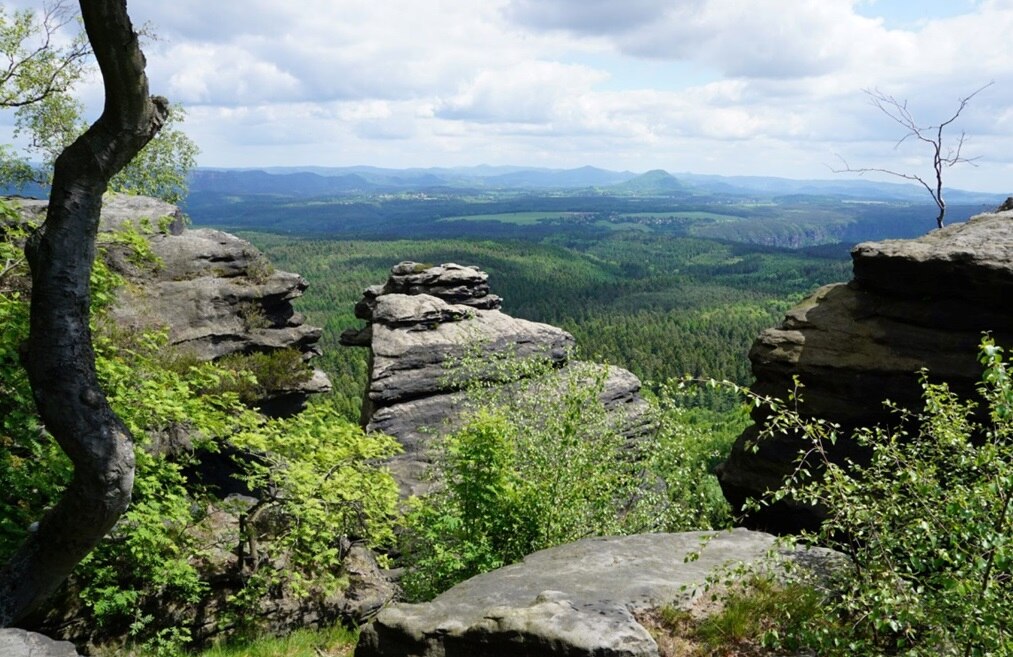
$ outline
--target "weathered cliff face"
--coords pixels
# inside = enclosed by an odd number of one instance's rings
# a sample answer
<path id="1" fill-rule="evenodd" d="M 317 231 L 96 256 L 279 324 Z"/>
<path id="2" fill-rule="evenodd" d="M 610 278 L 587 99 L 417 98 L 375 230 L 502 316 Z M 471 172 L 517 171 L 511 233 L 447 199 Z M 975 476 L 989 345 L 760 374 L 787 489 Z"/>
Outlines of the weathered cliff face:
<path id="1" fill-rule="evenodd" d="M 308 286 L 298 274 L 276 271 L 255 247 L 234 235 L 211 229 L 186 229 L 181 212 L 176 207 L 153 198 L 118 194 L 105 197 L 100 224 L 100 239 L 128 225 L 147 240 L 157 261 L 137 262 L 126 245 L 105 243 L 105 257 L 110 266 L 129 282 L 120 289 L 110 317 L 123 329 L 167 329 L 170 344 L 198 359 L 210 360 L 237 353 L 269 352 L 284 349 L 297 349 L 307 360 L 316 354 L 321 329 L 304 324 L 304 317 L 293 310 L 292 303 Z M 258 404 L 268 415 L 287 415 L 300 410 L 309 394 L 327 391 L 331 386 L 324 372 L 315 369 L 307 379 L 281 389 L 271 390 Z M 42 221 L 48 203 L 43 200 L 19 200 L 19 210 L 24 214 Z"/>
<path id="2" fill-rule="evenodd" d="M 850 283 L 825 286 L 789 312 L 780 326 L 764 331 L 754 343 L 749 355 L 756 380 L 753 391 L 783 398 L 795 375 L 804 383 L 802 413 L 840 423 L 845 430 L 890 421 L 891 414 L 882 402 L 887 399 L 906 408 L 920 408 L 919 370 L 927 368 L 931 380 L 944 380 L 962 396 L 972 396 L 982 371 L 977 362 L 977 348 L 984 331 L 990 331 L 999 345 L 1013 346 L 1013 228 L 1013 211 L 979 215 L 965 224 L 949 226 L 914 240 L 896 240 L 858 244 L 852 252 L 854 277 Z M 755 454 L 745 446 L 759 434 L 755 426 L 739 438 L 719 475 L 726 497 L 738 508 L 745 499 L 777 487 L 792 469 L 802 444 L 788 435 L 761 441 Z M 779 505 L 746 519 L 749 526 L 786 532 L 812 526 L 819 521 L 812 509 Z M 862 457 L 846 438 L 835 446 L 832 458 Z M 753 419 L 762 424 L 767 410 L 758 408 Z"/>
<path id="3" fill-rule="evenodd" d="M 448 264 L 432 267 L 405 261 L 393 267 L 386 285 L 369 287 L 356 307 L 356 316 L 369 322 L 363 329 L 347 329 L 342 335 L 342 344 L 370 348 L 370 378 L 363 406 L 363 425 L 370 431 L 381 431 L 399 439 L 406 451 L 392 463 L 392 470 L 406 493 L 419 492 L 429 457 L 426 446 L 434 437 L 453 429 L 467 397 L 462 390 L 477 379 L 496 379 L 497 369 L 492 364 L 505 358 L 546 358 L 559 368 L 580 368 L 580 375 L 592 380 L 603 366 L 571 362 L 568 355 L 574 344 L 573 336 L 559 328 L 512 317 L 500 311 L 501 299 L 489 292 L 488 275 L 477 268 Z M 647 423 L 645 402 L 639 395 L 640 381 L 625 369 L 609 368 L 600 399 L 620 417 L 630 434 L 639 434 Z"/>

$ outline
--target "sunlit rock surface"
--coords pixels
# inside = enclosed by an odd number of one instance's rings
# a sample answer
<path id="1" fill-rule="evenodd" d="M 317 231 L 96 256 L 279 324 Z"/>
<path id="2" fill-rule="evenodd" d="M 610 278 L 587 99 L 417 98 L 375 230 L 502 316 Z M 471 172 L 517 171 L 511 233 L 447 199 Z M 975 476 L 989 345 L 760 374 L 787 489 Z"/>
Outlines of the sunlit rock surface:
<path id="1" fill-rule="evenodd" d="M 447 264 L 432 267 L 406 261 L 394 266 L 386 284 L 369 287 L 356 307 L 356 316 L 368 322 L 364 328 L 345 330 L 342 343 L 370 349 L 368 388 L 363 402 L 363 425 L 370 431 L 381 431 L 397 438 L 406 451 L 392 462 L 392 470 L 405 493 L 421 492 L 429 458 L 427 445 L 434 437 L 453 429 L 465 403 L 463 388 L 476 379 L 491 379 L 498 376 L 494 364 L 498 359 L 545 358 L 559 368 L 572 368 L 591 383 L 605 366 L 570 361 L 570 351 L 574 345 L 573 336 L 557 327 L 516 318 L 500 311 L 501 299 L 490 292 L 487 274 L 476 267 Z M 618 416 L 629 435 L 640 435 L 649 424 L 645 402 L 639 395 L 640 381 L 628 371 L 611 366 L 607 371 L 600 399 Z"/>

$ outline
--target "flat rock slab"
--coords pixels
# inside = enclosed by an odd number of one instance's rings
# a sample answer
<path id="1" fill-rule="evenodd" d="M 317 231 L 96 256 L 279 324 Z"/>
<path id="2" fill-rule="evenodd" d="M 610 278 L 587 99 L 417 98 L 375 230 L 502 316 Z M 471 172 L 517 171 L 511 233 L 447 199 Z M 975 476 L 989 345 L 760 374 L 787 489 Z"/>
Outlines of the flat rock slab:
<path id="1" fill-rule="evenodd" d="M 382 611 L 374 622 L 362 630 L 355 657 L 446 657 L 465 655 L 537 657 L 557 655 L 599 657 L 657 657 L 658 647 L 646 629 L 637 622 L 633 613 L 670 604 L 687 608 L 699 594 L 708 577 L 724 567 L 741 563 L 759 565 L 773 551 L 783 558 L 831 559 L 829 551 L 778 552 L 773 535 L 738 528 L 727 532 L 695 532 L 592 538 L 534 553 L 519 563 L 471 578 L 425 604 L 398 604 Z"/>
<path id="2" fill-rule="evenodd" d="M 81 657 L 72 644 L 65 641 L 56 641 L 43 635 L 19 629 L 0 629 L 0 656 L 5 657 Z"/>

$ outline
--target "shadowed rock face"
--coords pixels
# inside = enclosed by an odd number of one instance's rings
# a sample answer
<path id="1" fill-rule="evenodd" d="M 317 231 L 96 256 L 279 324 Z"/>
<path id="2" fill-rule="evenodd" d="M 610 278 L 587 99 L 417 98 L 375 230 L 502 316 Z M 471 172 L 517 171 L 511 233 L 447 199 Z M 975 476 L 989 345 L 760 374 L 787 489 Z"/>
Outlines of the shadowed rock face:
<path id="1" fill-rule="evenodd" d="M 292 303 L 307 287 L 306 281 L 297 274 L 275 271 L 263 255 L 248 242 L 230 234 L 210 229 L 186 229 L 182 214 L 177 207 L 152 198 L 117 194 L 104 198 L 99 235 L 122 228 L 128 223 L 148 240 L 158 263 L 135 262 L 126 247 L 110 243 L 104 247 L 109 265 L 130 283 L 117 291 L 118 298 L 110 314 L 119 327 L 134 329 L 167 328 L 170 343 L 200 360 L 211 360 L 235 353 L 267 352 L 289 348 L 299 349 L 307 360 L 318 353 L 317 345 L 322 329 L 305 325 L 303 316 L 293 310 Z M 311 378 L 288 389 L 272 391 L 259 405 L 268 415 L 289 415 L 301 409 L 308 394 L 330 390 L 330 382 L 322 371 L 314 370 Z M 47 200 L 19 200 L 20 212 L 40 220 L 45 216 Z"/>
<path id="2" fill-rule="evenodd" d="M 889 422 L 893 416 L 882 403 L 886 399 L 908 408 L 920 408 L 919 370 L 926 368 L 932 381 L 945 381 L 962 396 L 972 396 L 981 374 L 976 351 L 984 331 L 990 331 L 1000 345 L 1013 346 L 1013 212 L 979 215 L 968 222 L 943 228 L 917 239 L 862 243 L 852 250 L 854 277 L 850 283 L 825 286 L 788 312 L 780 326 L 763 331 L 749 353 L 755 378 L 754 392 L 783 398 L 797 375 L 804 386 L 802 413 L 840 423 L 845 430 Z M 726 496 L 734 506 L 777 486 L 792 469 L 802 444 L 796 439 L 783 435 L 762 441 L 756 454 L 744 448 L 759 435 L 755 426 L 738 439 L 719 476 Z M 819 518 L 812 509 L 779 504 L 746 520 L 748 526 L 787 533 L 818 524 Z M 863 457 L 847 438 L 837 443 L 831 455 L 836 460 Z M 754 420 L 762 426 L 767 410 L 754 410 Z"/>
<path id="3" fill-rule="evenodd" d="M 492 368 L 484 368 L 481 363 L 505 356 L 523 359 L 533 357 L 546 358 L 559 368 L 579 366 L 568 361 L 575 340 L 569 333 L 552 326 L 515 318 L 500 311 L 501 299 L 489 292 L 488 275 L 477 268 L 451 264 L 429 267 L 412 262 L 403 262 L 393 267 L 386 285 L 369 287 L 356 307 L 356 316 L 369 322 L 363 329 L 347 329 L 342 335 L 342 344 L 370 348 L 370 379 L 363 406 L 362 424 L 370 431 L 381 431 L 399 439 L 406 451 L 392 462 L 392 470 L 406 493 L 419 492 L 428 457 L 425 446 L 435 436 L 453 429 L 466 397 L 461 390 L 470 381 L 496 376 Z M 644 431 L 646 404 L 639 396 L 640 381 L 626 370 L 610 367 L 601 398 L 608 408 L 624 413 L 632 434 Z M 589 382 L 602 367 L 583 363 Z M 480 363 L 473 368 L 457 368 L 465 360 Z"/>
<path id="4" fill-rule="evenodd" d="M 472 578 L 448 590 L 427 604 L 397 604 L 382 610 L 374 622 L 362 629 L 355 657 L 434 657 L 447 655 L 532 656 L 656 657 L 659 653 L 656 642 L 637 619 L 637 613 L 667 605 L 688 609 L 701 594 L 708 577 L 723 567 L 738 565 L 769 566 L 787 558 L 823 573 L 841 558 L 826 549 L 778 551 L 772 535 L 741 529 L 726 532 L 696 532 L 591 538 L 537 552 L 517 563 Z M 772 551 L 775 555 L 773 563 L 764 561 Z M 700 556 L 694 560 L 685 558 L 693 551 Z"/>

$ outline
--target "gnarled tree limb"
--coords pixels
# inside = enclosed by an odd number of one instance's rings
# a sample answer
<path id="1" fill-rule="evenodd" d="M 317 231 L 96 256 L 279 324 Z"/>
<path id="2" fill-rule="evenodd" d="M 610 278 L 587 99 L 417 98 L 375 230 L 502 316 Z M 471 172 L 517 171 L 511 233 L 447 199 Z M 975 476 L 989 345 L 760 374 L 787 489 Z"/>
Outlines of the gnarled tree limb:
<path id="1" fill-rule="evenodd" d="M 80 0 L 85 28 L 104 79 L 105 105 L 101 117 L 57 158 L 46 221 L 27 243 L 26 254 L 32 273 L 30 336 L 24 361 L 40 416 L 48 429 L 74 464 L 74 478 L 57 505 L 47 513 L 10 561 L 0 569 L 0 626 L 12 625 L 41 604 L 107 533 L 129 504 L 134 472 L 133 442 L 130 434 L 111 409 L 98 384 L 89 327 L 90 295 L 89 283 L 103 194 L 111 177 L 127 164 L 161 128 L 169 108 L 164 98 L 149 97 L 144 57 L 127 13 L 126 0 Z"/>

